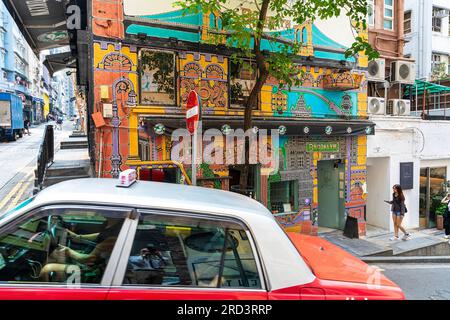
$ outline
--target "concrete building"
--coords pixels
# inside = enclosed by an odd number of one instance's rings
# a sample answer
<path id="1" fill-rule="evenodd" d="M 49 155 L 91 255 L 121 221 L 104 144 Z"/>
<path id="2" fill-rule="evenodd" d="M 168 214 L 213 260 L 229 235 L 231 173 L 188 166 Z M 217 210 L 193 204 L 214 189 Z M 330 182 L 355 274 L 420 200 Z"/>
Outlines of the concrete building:
<path id="1" fill-rule="evenodd" d="M 0 91 L 5 91 L 17 94 L 22 98 L 24 105 L 24 116 L 29 118 L 32 123 L 38 123 L 42 121 L 42 108 L 43 102 L 41 88 L 41 80 L 42 66 L 39 62 L 38 58 L 32 50 L 12 17 L 2 1 L 0 4 L 0 66 L 1 70 L 0 83 Z"/>
<path id="2" fill-rule="evenodd" d="M 417 78 L 423 78 L 430 80 L 434 71 L 441 66 L 443 74 L 450 74 L 450 68 L 449 60 L 450 52 L 450 36 L 449 21 L 450 1 L 446 0 L 405 0 L 405 29 L 404 27 L 405 38 L 408 42 L 405 47 L 404 54 L 415 59 L 417 63 Z"/>
<path id="3" fill-rule="evenodd" d="M 450 131 L 450 121 L 425 120 L 420 117 L 423 100 L 416 100 L 421 110 L 416 112 L 415 84 L 418 88 L 417 92 L 424 92 L 420 88 L 420 83 L 432 91 L 441 89 L 428 82 L 417 82 L 416 77 L 426 75 L 429 79 L 431 67 L 431 42 L 439 42 L 448 38 L 448 18 L 441 18 L 441 34 L 432 31 L 432 7 L 449 1 L 373 0 L 369 3 L 369 40 L 372 46 L 380 52 L 380 59 L 369 63 L 368 102 L 368 111 L 370 118 L 376 125 L 376 135 L 368 137 L 367 150 L 367 223 L 393 231 L 393 225 L 390 213 L 390 206 L 383 201 L 392 198 L 392 185 L 401 184 L 404 190 L 408 212 L 405 217 L 404 224 L 407 228 L 434 227 L 436 205 L 446 191 L 450 164 L 450 136 L 445 134 Z M 423 19 L 429 19 L 429 27 L 424 28 Z M 424 58 L 424 46 L 428 51 L 428 58 Z M 411 54 L 413 46 L 418 50 L 415 54 Z M 421 11 L 425 4 L 429 11 Z M 430 101 L 427 95 L 426 104 Z M 402 80 L 402 72 L 405 76 Z"/>
<path id="4" fill-rule="evenodd" d="M 448 184 L 450 169 L 450 135 L 446 134 L 450 129 L 450 121 L 437 120 L 429 121 L 416 117 L 396 117 L 375 116 L 371 118 L 376 124 L 376 135 L 368 138 L 368 183 L 367 214 L 368 224 L 392 230 L 393 226 L 389 206 L 383 201 L 392 198 L 392 185 L 399 183 L 401 178 L 400 167 L 412 167 L 412 187 L 405 190 L 406 204 L 408 211 L 404 220 L 404 226 L 408 228 L 429 227 L 435 227 L 435 217 L 434 210 L 446 191 L 446 184 Z"/>

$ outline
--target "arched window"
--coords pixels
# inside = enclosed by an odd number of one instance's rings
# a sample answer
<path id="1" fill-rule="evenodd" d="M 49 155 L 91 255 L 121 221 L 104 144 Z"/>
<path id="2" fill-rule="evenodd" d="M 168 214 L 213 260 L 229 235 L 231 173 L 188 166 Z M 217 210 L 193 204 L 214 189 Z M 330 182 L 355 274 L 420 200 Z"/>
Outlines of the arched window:
<path id="1" fill-rule="evenodd" d="M 308 39 L 307 30 L 305 26 L 302 30 L 302 43 L 308 43 Z"/>
<path id="2" fill-rule="evenodd" d="M 217 18 L 217 27 L 220 31 L 221 30 L 223 29 L 223 25 L 222 18 L 218 17 L 220 18 Z"/>
<path id="3" fill-rule="evenodd" d="M 214 14 L 212 13 L 211 12 L 209 19 L 210 21 L 209 22 L 210 28 L 216 28 L 216 18 Z"/>

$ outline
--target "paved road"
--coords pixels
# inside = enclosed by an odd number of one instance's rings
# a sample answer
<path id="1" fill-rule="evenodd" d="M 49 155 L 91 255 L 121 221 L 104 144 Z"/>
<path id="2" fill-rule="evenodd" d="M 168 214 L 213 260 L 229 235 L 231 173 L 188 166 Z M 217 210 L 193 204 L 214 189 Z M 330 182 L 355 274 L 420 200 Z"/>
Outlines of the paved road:
<path id="1" fill-rule="evenodd" d="M 450 300 L 450 264 L 433 264 L 429 263 L 427 264 L 375 264 L 381 268 L 386 276 L 400 286 L 404 292 L 405 296 L 408 300 Z"/>
<path id="2" fill-rule="evenodd" d="M 0 215 L 12 208 L 27 198 L 31 196 L 34 184 L 34 171 L 36 168 L 36 161 L 42 139 L 44 134 L 45 124 L 41 125 L 30 129 L 31 136 L 26 135 L 14 142 L 0 142 Z M 73 130 L 73 123 L 69 121 L 64 121 L 63 130 L 55 130 L 55 151 L 59 149 L 60 141 L 67 138 Z M 54 121 L 48 123 L 55 125 Z"/>

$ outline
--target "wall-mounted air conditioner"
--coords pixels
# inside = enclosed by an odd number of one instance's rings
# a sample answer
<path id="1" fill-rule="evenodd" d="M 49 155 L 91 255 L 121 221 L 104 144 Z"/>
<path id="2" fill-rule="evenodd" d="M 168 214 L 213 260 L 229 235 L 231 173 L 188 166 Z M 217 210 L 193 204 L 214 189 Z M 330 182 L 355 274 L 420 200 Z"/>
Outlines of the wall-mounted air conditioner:
<path id="1" fill-rule="evenodd" d="M 411 105 L 410 100 L 394 99 L 390 100 L 389 99 L 388 114 L 391 114 L 395 116 L 409 116 L 410 114 Z"/>
<path id="2" fill-rule="evenodd" d="M 416 75 L 415 64 L 416 63 L 404 61 L 395 61 L 391 63 L 391 82 L 395 82 L 407 84 L 414 84 Z"/>
<path id="3" fill-rule="evenodd" d="M 368 114 L 377 115 L 384 115 L 386 110 L 385 100 L 384 98 L 372 97 L 368 97 Z"/>
<path id="4" fill-rule="evenodd" d="M 368 80 L 371 81 L 384 81 L 385 79 L 385 59 L 384 59 L 378 58 L 380 59 L 375 59 L 369 62 L 368 67 Z"/>

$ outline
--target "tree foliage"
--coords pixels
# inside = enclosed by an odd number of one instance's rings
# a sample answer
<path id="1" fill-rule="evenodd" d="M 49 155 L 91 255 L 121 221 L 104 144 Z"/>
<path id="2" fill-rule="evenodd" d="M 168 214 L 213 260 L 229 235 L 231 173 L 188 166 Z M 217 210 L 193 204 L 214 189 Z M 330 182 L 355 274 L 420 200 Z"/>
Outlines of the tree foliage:
<path id="1" fill-rule="evenodd" d="M 345 53 L 345 57 L 355 56 L 362 52 L 372 59 L 378 57 L 378 53 L 371 47 L 365 38 L 360 36 L 358 31 L 368 29 L 366 20 L 368 9 L 367 0 L 210 0 L 186 0 L 176 2 L 176 4 L 190 13 L 219 14 L 222 20 L 222 29 L 210 36 L 208 41 L 214 44 L 224 44 L 228 47 L 235 49 L 232 59 L 241 63 L 254 62 L 257 68 L 256 82 L 245 104 L 244 131 L 252 127 L 252 110 L 257 108 L 259 94 L 268 77 L 272 76 L 280 82 L 280 86 L 290 87 L 301 84 L 300 69 L 294 61 L 303 44 L 296 41 L 291 41 L 281 37 L 281 32 L 276 30 L 286 30 L 286 21 L 289 20 L 298 25 L 317 19 L 325 20 L 345 14 L 349 17 L 349 22 L 355 30 L 355 41 Z M 265 52 L 262 46 L 263 40 L 268 41 L 272 50 Z"/>

